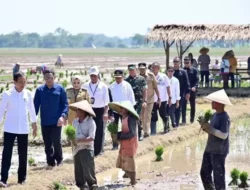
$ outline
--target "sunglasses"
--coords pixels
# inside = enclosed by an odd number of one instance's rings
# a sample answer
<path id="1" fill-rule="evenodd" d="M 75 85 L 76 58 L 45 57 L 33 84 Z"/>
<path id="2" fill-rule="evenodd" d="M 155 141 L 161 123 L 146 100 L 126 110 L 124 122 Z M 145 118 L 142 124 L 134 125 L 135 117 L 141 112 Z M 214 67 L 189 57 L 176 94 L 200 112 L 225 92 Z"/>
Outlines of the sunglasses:
<path id="1" fill-rule="evenodd" d="M 80 82 L 75 82 L 72 84 L 80 84 Z"/>
<path id="2" fill-rule="evenodd" d="M 184 62 L 184 64 L 189 64 L 189 62 Z"/>
<path id="3" fill-rule="evenodd" d="M 174 72 L 174 70 L 168 70 L 168 72 Z"/>

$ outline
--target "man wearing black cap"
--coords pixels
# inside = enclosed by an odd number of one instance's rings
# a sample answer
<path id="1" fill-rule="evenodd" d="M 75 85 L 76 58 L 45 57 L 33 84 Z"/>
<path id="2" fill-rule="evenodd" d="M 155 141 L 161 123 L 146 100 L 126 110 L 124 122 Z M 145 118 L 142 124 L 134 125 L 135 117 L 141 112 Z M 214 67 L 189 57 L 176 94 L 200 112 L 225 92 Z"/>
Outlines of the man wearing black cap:
<path id="1" fill-rule="evenodd" d="M 157 84 L 159 92 L 160 97 L 161 105 L 159 105 L 159 96 L 158 98 L 155 94 L 154 99 L 154 104 L 152 113 L 151 124 L 151 135 L 155 135 L 156 133 L 156 124 L 158 120 L 158 109 L 159 111 L 160 117 L 162 118 L 164 127 L 164 133 L 168 133 L 169 131 L 168 119 L 167 112 L 167 105 L 171 106 L 172 103 L 171 98 L 172 98 L 171 94 L 170 83 L 168 78 L 166 74 L 160 72 L 160 65 L 158 62 L 154 62 L 152 65 L 152 69 L 157 81 Z"/>
<path id="2" fill-rule="evenodd" d="M 191 66 L 191 61 L 189 57 L 187 55 L 184 59 L 184 69 L 187 72 L 190 85 L 190 90 L 189 88 L 190 94 L 190 96 L 189 100 L 191 109 L 190 116 L 190 122 L 192 123 L 194 122 L 195 114 L 195 108 L 196 104 L 195 102 L 197 89 L 198 89 L 199 80 L 198 71 L 196 68 Z M 184 99 L 183 102 L 182 108 L 184 113 L 186 113 L 187 101 L 188 100 Z M 184 115 L 185 117 L 187 116 L 185 115 Z"/>
<path id="3" fill-rule="evenodd" d="M 145 109 L 147 105 L 147 84 L 145 78 L 141 76 L 136 74 L 136 65 L 132 64 L 130 64 L 129 66 L 128 64 L 129 75 L 125 80 L 132 86 L 134 93 L 135 97 L 136 105 L 134 106 L 136 111 L 137 111 L 138 115 L 141 115 L 141 112 L 143 108 Z M 138 134 L 140 142 L 143 138 L 141 133 L 142 129 L 141 122 L 140 120 L 138 128 Z"/>
<path id="4" fill-rule="evenodd" d="M 176 127 L 180 126 L 179 125 L 180 119 L 180 115 L 182 111 L 182 125 L 185 125 L 186 123 L 186 110 L 183 110 L 182 107 L 184 99 L 189 100 L 190 94 L 190 90 L 189 92 L 190 86 L 190 85 L 187 73 L 185 70 L 180 68 L 180 59 L 181 58 L 177 57 L 173 59 L 174 65 L 174 77 L 175 77 L 179 80 L 180 86 L 180 97 L 181 97 L 180 101 L 178 109 L 177 107 L 175 112 L 176 120 Z"/>
<path id="5" fill-rule="evenodd" d="M 126 101 L 131 101 L 132 105 L 136 105 L 135 98 L 133 90 L 131 86 L 128 82 L 123 79 L 123 71 L 121 70 L 115 70 L 114 74 L 115 82 L 112 83 L 109 88 L 110 88 L 111 93 L 113 101 L 115 102 Z M 119 119 L 121 116 L 115 112 L 113 113 L 115 122 L 118 126 L 119 120 Z M 114 138 L 113 140 L 113 149 L 118 149 L 118 142 L 115 142 Z"/>
<path id="6" fill-rule="evenodd" d="M 147 83 L 147 88 L 148 86 L 147 93 L 147 106 L 146 108 L 142 110 L 142 123 L 144 135 L 144 137 L 149 137 L 150 131 L 150 126 L 152 113 L 154 102 L 154 95 L 156 94 L 158 98 L 158 106 L 161 103 L 159 93 L 156 79 L 153 73 L 147 71 L 146 63 L 140 63 L 139 62 L 138 67 L 140 71 L 140 75 L 144 77 Z"/>

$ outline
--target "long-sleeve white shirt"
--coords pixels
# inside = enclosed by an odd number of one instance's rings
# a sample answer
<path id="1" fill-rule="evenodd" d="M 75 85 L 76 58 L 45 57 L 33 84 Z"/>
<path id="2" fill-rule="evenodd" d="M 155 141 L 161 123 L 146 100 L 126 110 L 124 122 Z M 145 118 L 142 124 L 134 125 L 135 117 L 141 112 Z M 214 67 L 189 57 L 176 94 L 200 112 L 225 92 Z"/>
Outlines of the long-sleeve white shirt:
<path id="1" fill-rule="evenodd" d="M 169 78 L 171 93 L 172 98 L 171 100 L 172 104 L 175 104 L 177 100 L 180 100 L 181 99 L 180 94 L 180 86 L 179 81 L 176 77 L 172 76 L 172 78 Z"/>
<path id="2" fill-rule="evenodd" d="M 94 98 L 94 104 L 92 104 L 92 107 L 95 108 L 102 108 L 106 106 L 108 106 L 109 102 L 109 97 L 108 88 L 106 84 L 101 81 L 98 81 L 98 82 L 94 84 L 90 82 L 85 83 L 82 87 L 87 90 L 90 97 L 90 98 Z"/>
<path id="3" fill-rule="evenodd" d="M 113 101 L 113 102 L 128 101 L 130 101 L 134 106 L 136 103 L 134 93 L 131 85 L 127 82 L 123 80 L 119 85 L 117 82 L 113 82 L 110 86 L 111 93 Z"/>
<path id="4" fill-rule="evenodd" d="M 29 122 L 29 116 L 32 123 L 36 122 L 37 120 L 33 101 L 32 94 L 29 90 L 25 89 L 22 90 L 24 91 L 18 92 L 16 91 L 15 87 L 14 87 L 9 90 L 4 92 L 3 91 L 2 98 L 0 105 L 0 123 L 1 123 L 5 112 L 6 112 L 6 116 L 4 126 L 4 132 L 12 133 L 17 134 L 29 134 L 30 123 Z"/>

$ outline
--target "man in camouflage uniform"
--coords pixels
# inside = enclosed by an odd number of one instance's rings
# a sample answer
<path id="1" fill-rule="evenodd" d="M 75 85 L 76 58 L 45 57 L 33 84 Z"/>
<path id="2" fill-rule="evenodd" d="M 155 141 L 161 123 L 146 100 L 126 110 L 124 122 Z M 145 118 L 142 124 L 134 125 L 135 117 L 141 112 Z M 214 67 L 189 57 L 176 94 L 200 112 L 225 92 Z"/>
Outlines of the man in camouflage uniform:
<path id="1" fill-rule="evenodd" d="M 141 115 L 141 112 L 143 108 L 146 108 L 147 104 L 147 84 L 145 78 L 141 76 L 136 74 L 136 65 L 132 64 L 130 65 L 128 65 L 129 75 L 125 80 L 129 83 L 130 83 L 133 89 L 135 97 L 136 105 L 134 106 L 136 111 L 137 111 L 138 115 Z M 140 120 L 138 127 L 138 134 L 140 142 L 142 139 L 143 141 L 143 137 L 141 133 L 142 128 L 141 126 L 141 122 Z"/>
<path id="2" fill-rule="evenodd" d="M 158 103 L 160 108 L 161 103 L 156 79 L 153 73 L 149 71 L 147 71 L 146 63 L 140 63 L 139 62 L 138 67 L 140 71 L 140 75 L 144 77 L 147 83 L 147 88 L 148 86 L 147 93 L 147 106 L 146 108 L 142 110 L 142 123 L 144 135 L 145 139 L 147 137 L 149 137 L 150 131 L 150 126 L 152 113 L 154 102 L 154 95 L 156 94 L 158 98 Z"/>

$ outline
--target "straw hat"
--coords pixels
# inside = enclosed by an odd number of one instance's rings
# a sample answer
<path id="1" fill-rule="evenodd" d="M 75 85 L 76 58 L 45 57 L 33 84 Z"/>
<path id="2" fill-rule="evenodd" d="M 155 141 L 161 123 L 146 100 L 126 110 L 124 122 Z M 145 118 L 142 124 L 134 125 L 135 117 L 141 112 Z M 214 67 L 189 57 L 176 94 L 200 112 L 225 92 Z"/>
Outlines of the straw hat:
<path id="1" fill-rule="evenodd" d="M 139 116 L 135 110 L 134 107 L 130 101 L 124 101 L 120 102 L 115 102 L 109 103 L 110 110 L 111 109 L 115 111 L 115 112 L 119 113 L 121 112 L 121 108 L 123 108 L 127 110 L 138 119 L 139 119 Z"/>
<path id="2" fill-rule="evenodd" d="M 78 109 L 82 110 L 89 113 L 91 116 L 96 117 L 96 116 L 92 108 L 88 102 L 87 100 L 82 100 L 84 101 L 80 101 L 69 105 L 69 108 L 75 111 Z"/>
<path id="3" fill-rule="evenodd" d="M 203 53 L 207 54 L 209 52 L 209 48 L 204 47 L 202 48 L 201 48 L 199 52 L 202 54 Z"/>
<path id="4" fill-rule="evenodd" d="M 217 91 L 212 93 L 205 97 L 207 99 L 211 101 L 217 102 L 225 105 L 229 105 L 232 106 L 232 103 L 231 103 L 229 98 L 226 93 L 224 89 Z"/>

